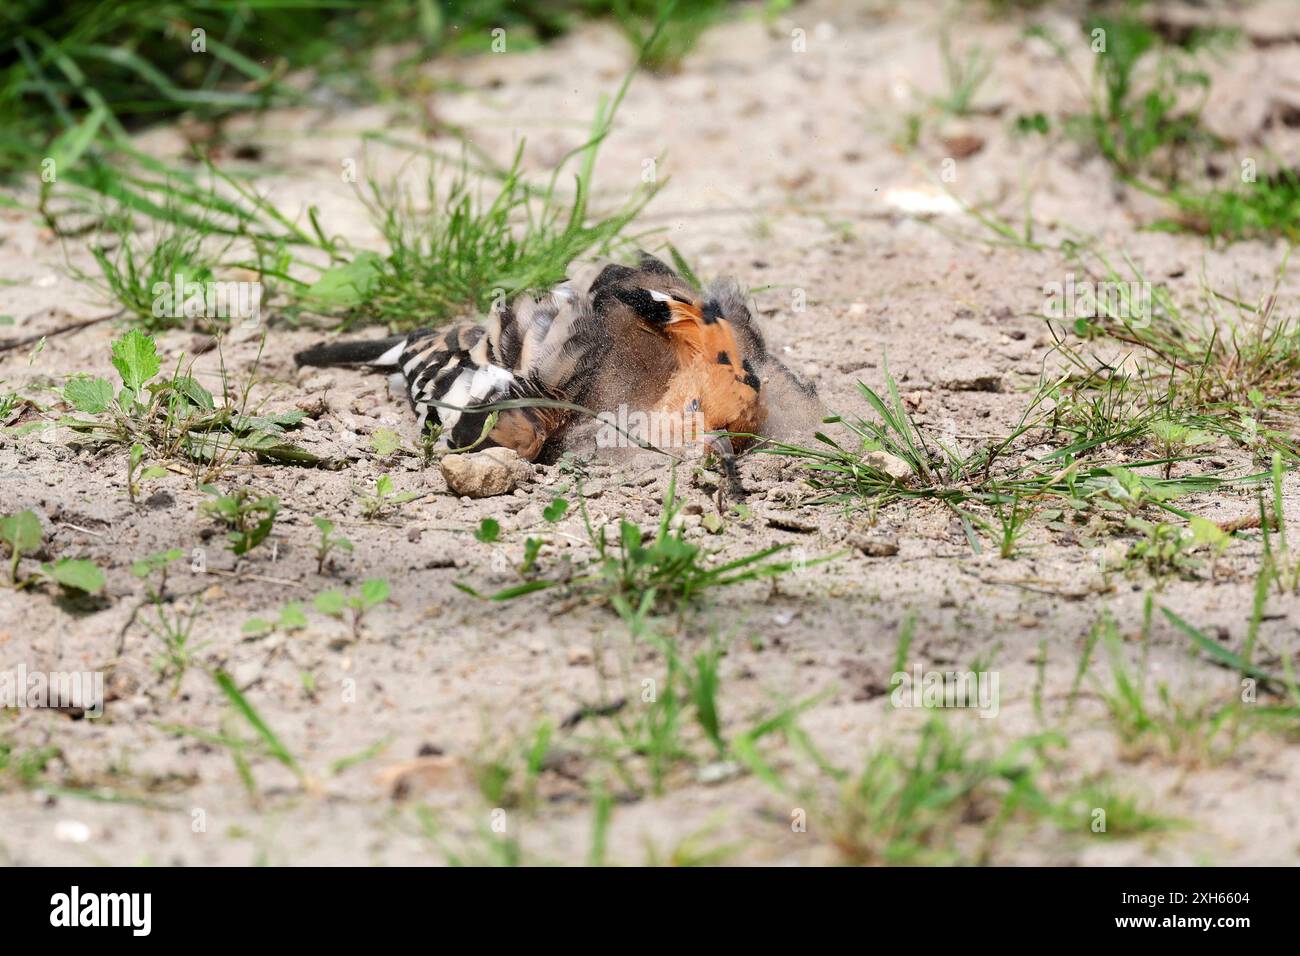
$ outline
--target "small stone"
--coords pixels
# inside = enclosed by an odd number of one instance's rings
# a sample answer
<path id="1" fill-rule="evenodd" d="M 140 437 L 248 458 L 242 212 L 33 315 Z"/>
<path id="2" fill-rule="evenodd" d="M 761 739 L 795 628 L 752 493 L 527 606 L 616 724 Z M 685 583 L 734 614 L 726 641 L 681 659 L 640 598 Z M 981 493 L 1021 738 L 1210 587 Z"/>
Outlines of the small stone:
<path id="1" fill-rule="evenodd" d="M 523 460 L 513 449 L 495 447 L 469 454 L 454 454 L 443 457 L 440 462 L 440 469 L 449 489 L 457 495 L 469 498 L 481 498 L 505 494 L 514 490 L 521 482 L 531 480 L 534 472 L 531 463 Z"/>
<path id="2" fill-rule="evenodd" d="M 57 841 L 71 843 L 87 843 L 91 837 L 91 828 L 86 824 L 78 820 L 59 820 L 54 826 L 54 836 Z"/>
<path id="3" fill-rule="evenodd" d="M 946 390 L 953 391 L 1001 392 L 1004 390 L 1003 376 L 998 370 L 978 362 L 964 362 L 958 364 L 941 384 Z"/>
<path id="4" fill-rule="evenodd" d="M 716 785 L 738 777 L 743 773 L 743 767 L 734 761 L 719 761 L 700 767 L 696 774 L 696 778 L 699 783 L 706 785 Z"/>
<path id="5" fill-rule="evenodd" d="M 911 465 L 903 459 L 888 453 L 880 451 L 873 451 L 863 457 L 863 462 L 866 466 L 877 469 L 896 481 L 901 483 L 910 478 L 913 472 Z"/>
<path id="6" fill-rule="evenodd" d="M 589 666 L 593 660 L 591 650 L 586 647 L 574 646 L 567 649 L 566 654 L 567 662 L 569 666 Z"/>
<path id="7" fill-rule="evenodd" d="M 872 557 L 886 557 L 898 554 L 900 547 L 896 535 L 877 535 L 851 534 L 846 540 L 849 545 Z"/>
<path id="8" fill-rule="evenodd" d="M 393 800 L 401 801 L 440 790 L 463 786 L 470 773 L 461 759 L 453 755 L 439 754 L 419 757 L 386 768 L 375 775 L 376 783 L 388 793 Z"/>
<path id="9" fill-rule="evenodd" d="M 956 159 L 963 159 L 974 155 L 982 150 L 985 145 L 985 140 L 977 134 L 966 133 L 945 137 L 942 142 L 949 156 Z"/>
<path id="10" fill-rule="evenodd" d="M 796 533 L 815 533 L 820 529 L 817 522 L 798 517 L 785 511 L 781 511 L 765 516 L 767 525 L 776 529 Z"/>

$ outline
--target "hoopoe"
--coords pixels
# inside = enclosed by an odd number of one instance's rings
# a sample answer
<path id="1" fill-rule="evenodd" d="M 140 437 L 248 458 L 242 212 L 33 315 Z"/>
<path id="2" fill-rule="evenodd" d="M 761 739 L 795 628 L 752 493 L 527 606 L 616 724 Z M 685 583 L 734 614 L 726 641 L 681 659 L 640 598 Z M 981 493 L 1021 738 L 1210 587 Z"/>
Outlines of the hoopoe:
<path id="1" fill-rule="evenodd" d="M 465 319 L 439 329 L 424 329 L 384 339 L 318 345 L 295 355 L 298 365 L 362 365 L 399 370 L 421 429 L 438 428 L 437 444 L 452 448 L 505 445 L 527 460 L 544 459 L 580 414 L 568 409 L 544 407 L 499 408 L 494 426 L 481 442 L 492 404 L 518 399 L 547 399 L 577 405 L 597 413 L 620 406 L 665 416 L 681 416 L 685 438 L 717 451 L 729 478 L 735 479 L 733 453 L 762 428 L 769 415 L 762 374 L 781 374 L 808 396 L 814 391 L 769 355 L 736 281 L 722 278 L 698 293 L 661 260 L 642 252 L 637 268 L 608 264 L 584 290 L 567 282 L 538 297 L 526 296 L 495 306 L 484 324 Z"/>

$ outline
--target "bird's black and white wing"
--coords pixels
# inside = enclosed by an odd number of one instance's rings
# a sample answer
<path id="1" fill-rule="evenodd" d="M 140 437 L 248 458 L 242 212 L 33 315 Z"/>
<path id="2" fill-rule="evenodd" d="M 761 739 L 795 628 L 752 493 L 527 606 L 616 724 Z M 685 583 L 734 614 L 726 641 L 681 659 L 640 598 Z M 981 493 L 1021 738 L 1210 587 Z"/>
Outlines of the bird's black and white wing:
<path id="1" fill-rule="evenodd" d="M 421 429 L 438 429 L 438 445 L 457 449 L 479 441 L 491 410 L 482 408 L 508 399 L 543 398 L 581 404 L 595 368 L 607 350 L 607 333 L 592 311 L 589 300 L 566 284 L 538 297 L 524 296 L 511 303 L 499 302 L 483 325 L 468 319 L 439 329 L 423 329 L 401 336 L 369 342 L 348 342 L 320 346 L 297 354 L 299 365 L 354 364 L 395 368 L 403 380 Z M 518 447 L 522 455 L 557 429 L 565 418 L 546 408 L 524 408 L 501 412 L 500 435 L 493 431 L 492 442 Z"/>

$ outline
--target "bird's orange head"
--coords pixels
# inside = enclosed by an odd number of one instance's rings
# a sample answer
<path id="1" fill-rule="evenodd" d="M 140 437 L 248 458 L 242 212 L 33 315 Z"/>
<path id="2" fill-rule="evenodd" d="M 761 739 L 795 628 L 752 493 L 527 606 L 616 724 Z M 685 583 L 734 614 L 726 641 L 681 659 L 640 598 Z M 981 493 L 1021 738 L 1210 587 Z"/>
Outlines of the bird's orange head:
<path id="1" fill-rule="evenodd" d="M 711 299 L 703 301 L 687 290 L 676 288 L 666 291 L 648 288 L 620 290 L 618 297 L 635 311 L 643 323 L 665 337 L 677 360 L 677 370 L 670 380 L 661 407 L 670 411 L 697 410 L 702 416 L 705 430 L 750 434 L 756 432 L 766 418 L 761 383 L 753 364 L 745 354 L 732 323 L 725 318 L 719 304 Z"/>

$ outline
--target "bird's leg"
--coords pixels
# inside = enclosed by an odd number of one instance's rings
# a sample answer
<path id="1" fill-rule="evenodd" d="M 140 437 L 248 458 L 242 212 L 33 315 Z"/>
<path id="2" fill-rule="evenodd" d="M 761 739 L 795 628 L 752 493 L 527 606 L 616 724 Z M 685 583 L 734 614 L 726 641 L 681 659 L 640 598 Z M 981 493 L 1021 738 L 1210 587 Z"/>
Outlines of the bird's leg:
<path id="1" fill-rule="evenodd" d="M 744 492 L 735 463 L 735 454 L 733 445 L 728 435 L 703 432 L 704 417 L 701 411 L 701 400 L 696 398 L 686 402 L 683 411 L 683 432 L 686 439 L 698 441 L 707 454 L 712 454 L 719 460 L 725 477 L 729 493 L 736 498 L 744 498 Z"/>
<path id="2" fill-rule="evenodd" d="M 709 451 L 716 455 L 720 463 L 726 480 L 729 493 L 737 499 L 743 499 L 745 494 L 736 465 L 734 449 L 730 437 L 725 435 L 708 434 L 701 437 L 701 444 Z"/>

